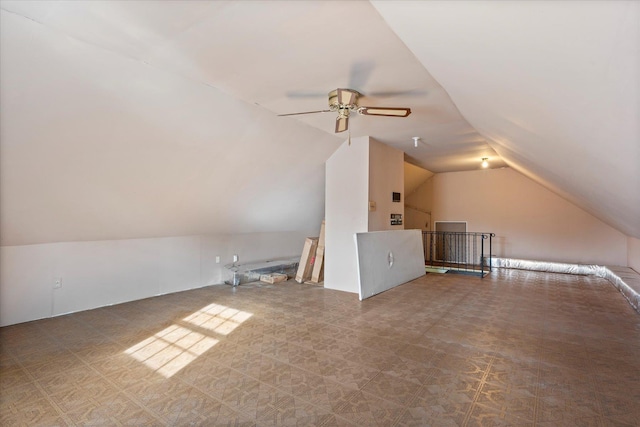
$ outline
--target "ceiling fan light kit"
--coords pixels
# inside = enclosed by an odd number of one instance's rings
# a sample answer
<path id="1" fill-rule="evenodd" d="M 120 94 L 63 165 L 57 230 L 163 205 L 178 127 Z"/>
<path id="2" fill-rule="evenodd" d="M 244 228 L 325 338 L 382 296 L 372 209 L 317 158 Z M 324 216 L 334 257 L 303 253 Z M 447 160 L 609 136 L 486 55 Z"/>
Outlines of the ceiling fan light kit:
<path id="1" fill-rule="evenodd" d="M 349 129 L 348 124 L 349 115 L 352 111 L 362 115 L 396 117 L 407 117 L 411 112 L 410 108 L 388 107 L 370 107 L 358 105 L 358 100 L 361 94 L 353 89 L 339 89 L 329 92 L 328 96 L 329 110 L 323 110 L 307 112 L 284 114 L 278 116 L 286 116 L 308 114 L 327 112 L 338 112 L 338 117 L 336 118 L 335 133 L 343 132 Z"/>

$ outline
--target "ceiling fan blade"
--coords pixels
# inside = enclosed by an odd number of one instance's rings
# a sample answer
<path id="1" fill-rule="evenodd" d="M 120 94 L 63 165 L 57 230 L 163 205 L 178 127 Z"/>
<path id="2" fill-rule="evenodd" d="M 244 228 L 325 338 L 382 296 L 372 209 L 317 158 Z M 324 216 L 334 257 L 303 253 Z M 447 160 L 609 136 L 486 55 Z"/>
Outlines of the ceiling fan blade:
<path id="1" fill-rule="evenodd" d="M 364 60 L 353 63 L 351 67 L 349 76 L 348 87 L 356 89 L 361 89 L 365 88 L 369 80 L 375 66 L 375 61 L 371 60 Z"/>
<path id="2" fill-rule="evenodd" d="M 367 92 L 366 96 L 371 97 L 376 97 L 380 98 L 385 97 L 408 96 L 420 96 L 427 95 L 427 91 L 422 89 L 414 89 L 410 90 L 390 91 L 379 91 Z"/>
<path id="3" fill-rule="evenodd" d="M 357 96 L 355 92 L 351 90 L 343 89 L 337 89 L 338 104 L 343 105 L 350 105 L 355 104 L 356 99 L 357 101 Z"/>
<path id="4" fill-rule="evenodd" d="M 348 117 L 338 117 L 336 120 L 335 133 L 339 133 L 344 131 L 348 129 Z"/>
<path id="5" fill-rule="evenodd" d="M 302 112 L 296 113 L 280 114 L 276 116 L 291 116 L 296 115 L 313 114 L 318 113 L 331 112 L 331 110 L 320 110 L 316 111 Z"/>
<path id="6" fill-rule="evenodd" d="M 383 107 L 364 107 L 364 106 L 357 109 L 358 113 L 364 115 L 388 116 L 397 117 L 407 117 L 412 113 L 410 108 Z"/>
<path id="7" fill-rule="evenodd" d="M 321 92 L 301 91 L 290 91 L 285 94 L 289 98 L 312 98 L 325 97 L 327 96 L 326 92 Z"/>

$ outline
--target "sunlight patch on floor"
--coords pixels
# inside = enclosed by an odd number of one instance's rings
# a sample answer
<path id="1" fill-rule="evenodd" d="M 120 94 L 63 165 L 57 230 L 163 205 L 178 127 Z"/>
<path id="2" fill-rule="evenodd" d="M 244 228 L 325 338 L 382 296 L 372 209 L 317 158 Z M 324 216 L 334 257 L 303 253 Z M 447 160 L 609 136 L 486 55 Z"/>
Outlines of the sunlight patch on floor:
<path id="1" fill-rule="evenodd" d="M 217 304 L 212 304 L 184 318 L 185 321 L 197 326 L 217 333 L 223 335 L 227 335 L 234 330 L 241 324 L 252 316 L 251 313 L 240 311 L 232 308 Z"/>
<path id="2" fill-rule="evenodd" d="M 253 315 L 253 314 L 217 304 L 211 304 L 182 319 L 181 324 L 174 324 L 127 349 L 125 353 L 167 378 L 172 376 L 219 342 L 220 340 L 206 334 L 208 331 L 225 337 Z"/>

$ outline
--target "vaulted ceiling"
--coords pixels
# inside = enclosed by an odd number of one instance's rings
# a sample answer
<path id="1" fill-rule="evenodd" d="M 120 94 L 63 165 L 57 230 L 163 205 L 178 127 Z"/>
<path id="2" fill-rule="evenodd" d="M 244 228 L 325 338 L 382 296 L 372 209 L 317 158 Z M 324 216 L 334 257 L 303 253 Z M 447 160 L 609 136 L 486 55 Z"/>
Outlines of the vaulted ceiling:
<path id="1" fill-rule="evenodd" d="M 493 168 L 509 165 L 551 189 L 626 234 L 640 238 L 640 33 L 640 5 L 636 2 L 582 2 L 214 1 L 94 1 L 76 2 L 0 1 L 0 145 L 0 236 L 3 245 L 227 232 L 306 230 L 316 228 L 322 218 L 324 202 L 324 162 L 348 136 L 334 133 L 335 113 L 281 117 L 277 114 L 327 109 L 327 92 L 343 86 L 362 92 L 362 105 L 411 107 L 409 118 L 353 116 L 350 123 L 352 137 L 366 135 L 405 151 L 407 161 L 435 173 L 478 169 L 481 157 L 489 157 Z M 413 136 L 422 138 L 414 148 Z"/>

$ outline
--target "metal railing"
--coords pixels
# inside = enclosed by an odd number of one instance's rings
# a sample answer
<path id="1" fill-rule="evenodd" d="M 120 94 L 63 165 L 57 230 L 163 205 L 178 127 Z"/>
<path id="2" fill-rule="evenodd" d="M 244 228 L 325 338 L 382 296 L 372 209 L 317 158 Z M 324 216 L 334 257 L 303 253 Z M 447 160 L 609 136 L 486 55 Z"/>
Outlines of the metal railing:
<path id="1" fill-rule="evenodd" d="M 445 232 L 423 231 L 423 242 L 425 266 L 435 268 L 467 272 L 479 274 L 484 278 L 485 272 L 491 272 L 492 237 L 496 237 L 494 233 L 476 232 Z"/>

